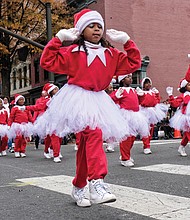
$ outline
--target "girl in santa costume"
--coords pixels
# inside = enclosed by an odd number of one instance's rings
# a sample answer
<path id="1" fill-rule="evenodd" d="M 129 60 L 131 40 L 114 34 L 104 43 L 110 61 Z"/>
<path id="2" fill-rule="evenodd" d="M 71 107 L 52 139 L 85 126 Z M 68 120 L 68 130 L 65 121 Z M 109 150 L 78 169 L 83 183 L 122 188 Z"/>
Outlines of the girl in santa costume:
<path id="1" fill-rule="evenodd" d="M 33 126 L 33 122 L 32 115 L 30 111 L 26 109 L 24 104 L 25 100 L 24 96 L 17 94 L 15 96 L 15 101 L 14 103 L 15 105 L 11 110 L 10 116 L 8 120 L 8 126 L 10 126 L 9 134 L 9 138 L 15 139 L 15 148 L 14 146 L 15 156 L 16 158 L 21 157 L 26 157 L 25 150 L 26 152 L 26 146 L 27 140 L 33 133 L 32 134 Z"/>
<path id="2" fill-rule="evenodd" d="M 60 138 L 70 133 L 76 133 L 81 132 L 80 142 L 78 146 L 76 165 L 76 175 L 73 181 L 73 186 L 72 197 L 78 205 L 84 207 L 89 206 L 93 203 L 115 202 L 116 198 L 107 188 L 103 180 L 108 172 L 106 155 L 103 149 L 103 140 L 121 141 L 129 135 L 128 126 L 124 121 L 122 116 L 118 108 L 104 90 L 107 88 L 114 74 L 119 75 L 128 74 L 138 69 L 141 65 L 141 60 L 140 53 L 134 42 L 130 38 L 127 33 L 111 29 L 107 30 L 107 34 L 111 40 L 123 44 L 125 53 L 114 48 L 103 38 L 104 26 L 104 22 L 102 17 L 97 11 L 93 11 L 89 9 L 85 9 L 74 15 L 74 28 L 60 30 L 53 39 L 48 42 L 42 54 L 40 62 L 42 67 L 47 70 L 59 74 L 68 74 L 68 83 L 62 87 L 55 97 L 50 103 L 49 107 L 43 116 L 49 124 L 49 133 L 56 133 Z M 74 41 L 72 45 L 63 48 L 61 43 L 66 41 Z M 86 197 L 86 192 L 87 178 L 89 182 L 89 187 L 90 197 Z"/>
<path id="3" fill-rule="evenodd" d="M 179 154 L 182 156 L 187 156 L 186 151 L 185 153 L 185 148 L 187 144 L 190 139 L 190 64 L 189 67 L 186 73 L 185 78 L 181 80 L 179 88 L 180 93 L 182 94 L 176 97 L 173 96 L 173 87 L 168 87 L 167 86 L 166 91 L 169 97 L 169 102 L 172 107 L 178 108 L 179 109 L 175 112 L 174 116 L 171 117 L 170 122 L 170 126 L 175 129 L 178 130 L 183 131 L 183 137 L 180 145 L 178 149 Z"/>
<path id="4" fill-rule="evenodd" d="M 159 91 L 154 87 L 155 88 L 151 88 L 152 86 L 152 82 L 150 78 L 149 77 L 145 77 L 142 81 L 141 84 L 142 88 L 141 90 L 138 86 L 136 89 L 138 95 L 139 101 L 140 107 L 141 105 L 141 110 L 148 119 L 150 128 L 150 135 L 147 137 L 143 137 L 142 139 L 144 147 L 144 154 L 150 154 L 152 153 L 150 149 L 150 141 L 152 138 L 154 130 L 154 125 L 161 121 L 164 117 L 165 119 L 168 110 L 168 106 L 165 104 L 160 103 L 160 96 Z"/>
<path id="5" fill-rule="evenodd" d="M 132 74 L 128 74 L 128 75 L 119 76 L 117 81 L 121 84 L 120 85 L 119 89 L 115 91 L 111 95 L 112 99 L 119 105 L 121 113 L 125 119 L 125 122 L 129 125 L 130 131 L 130 136 L 125 140 L 121 142 L 120 141 L 121 165 L 122 165 L 126 167 L 130 167 L 134 166 L 134 161 L 131 157 L 131 150 L 135 140 L 135 138 L 138 134 L 142 137 L 148 137 L 149 135 L 149 126 L 147 118 L 146 118 L 142 112 L 140 112 L 139 103 L 137 93 L 135 89 L 129 86 L 132 84 Z"/>
<path id="6" fill-rule="evenodd" d="M 0 97 L 0 156 L 5 156 L 7 155 L 6 150 L 8 142 L 7 134 L 8 132 L 8 125 L 7 127 L 8 119 L 8 113 L 4 106 L 3 105 L 4 103 L 2 99 Z"/>
<path id="7" fill-rule="evenodd" d="M 34 131 L 37 131 L 37 133 L 41 138 L 43 134 L 39 133 L 41 125 L 44 122 L 40 120 L 44 118 L 42 117 L 41 117 L 46 110 L 48 106 L 48 104 L 53 96 L 57 93 L 59 89 L 56 85 L 49 83 L 48 83 L 44 85 L 43 90 L 43 91 L 47 92 L 48 95 L 40 101 L 35 104 L 36 105 L 26 106 L 26 110 L 27 109 L 31 111 L 41 111 L 40 115 L 37 119 L 34 124 Z M 60 152 L 61 146 L 62 138 L 61 138 L 54 134 L 49 135 L 48 131 L 46 131 L 46 136 L 44 141 L 45 143 L 44 156 L 48 159 L 52 157 L 54 158 L 53 161 L 57 163 L 61 162 L 61 160 L 62 156 Z M 51 148 L 50 146 L 51 144 Z"/>

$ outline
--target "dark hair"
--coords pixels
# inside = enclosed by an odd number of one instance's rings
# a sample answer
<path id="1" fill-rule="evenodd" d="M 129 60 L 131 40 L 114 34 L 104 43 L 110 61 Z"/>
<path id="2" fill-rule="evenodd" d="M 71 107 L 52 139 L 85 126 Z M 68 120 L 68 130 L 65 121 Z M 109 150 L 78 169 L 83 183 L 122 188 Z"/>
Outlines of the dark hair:
<path id="1" fill-rule="evenodd" d="M 84 41 L 86 40 L 84 39 L 83 35 L 79 35 L 81 36 L 71 44 L 78 44 L 79 46 L 79 50 L 77 51 L 80 51 L 80 47 L 83 46 L 84 49 L 86 54 L 88 55 L 88 51 Z M 104 38 L 102 37 L 100 40 L 100 42 L 103 48 L 104 47 L 109 48 L 110 47 L 114 48 L 115 47 L 111 45 L 111 43 Z"/>
<path id="2" fill-rule="evenodd" d="M 144 81 L 143 85 L 144 87 L 144 84 L 149 83 L 151 83 L 150 79 L 146 78 Z"/>
<path id="3" fill-rule="evenodd" d="M 187 87 L 183 87 L 179 89 L 180 94 L 181 93 L 185 93 L 187 91 L 186 88 Z"/>

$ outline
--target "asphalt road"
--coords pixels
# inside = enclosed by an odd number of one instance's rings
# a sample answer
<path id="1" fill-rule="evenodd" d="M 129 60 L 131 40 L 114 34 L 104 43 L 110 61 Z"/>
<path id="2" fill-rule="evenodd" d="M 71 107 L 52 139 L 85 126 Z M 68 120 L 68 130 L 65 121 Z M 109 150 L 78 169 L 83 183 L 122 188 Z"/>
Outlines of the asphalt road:
<path id="1" fill-rule="evenodd" d="M 132 156 L 135 161 L 135 168 L 129 168 L 121 166 L 119 162 L 119 149 L 117 146 L 114 153 L 107 153 L 109 169 L 109 173 L 104 181 L 110 184 L 117 197 L 117 201 L 113 203 L 98 205 L 93 205 L 88 208 L 81 208 L 77 207 L 70 196 L 71 179 L 75 174 L 75 157 L 74 144 L 62 145 L 61 151 L 63 156 L 62 162 L 58 164 L 54 163 L 52 159 L 45 159 L 43 156 L 43 144 L 36 151 L 32 143 L 27 146 L 27 158 L 14 158 L 14 154 L 10 153 L 5 157 L 0 157 L 0 220 L 27 220 L 31 219 L 38 220 L 60 220 L 64 219 L 68 220 L 81 219 L 126 220 L 177 219 L 185 220 L 190 219 L 190 147 L 186 149 L 188 156 L 184 157 L 179 156 L 177 149 L 179 145 L 180 139 L 164 140 L 152 141 L 152 155 L 143 155 L 142 142 L 136 141 L 132 151 Z"/>

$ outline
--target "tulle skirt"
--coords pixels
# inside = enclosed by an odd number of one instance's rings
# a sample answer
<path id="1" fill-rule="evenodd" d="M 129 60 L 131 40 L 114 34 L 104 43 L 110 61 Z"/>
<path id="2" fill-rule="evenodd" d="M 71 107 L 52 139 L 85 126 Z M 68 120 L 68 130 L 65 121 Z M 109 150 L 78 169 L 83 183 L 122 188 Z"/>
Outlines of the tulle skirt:
<path id="1" fill-rule="evenodd" d="M 0 137 L 4 137 L 4 136 L 8 135 L 8 126 L 6 125 L 0 124 Z"/>
<path id="2" fill-rule="evenodd" d="M 149 136 L 149 125 L 148 120 L 144 115 L 144 114 L 139 111 L 138 112 L 130 111 L 132 110 L 121 109 L 122 116 L 125 118 L 126 122 L 129 126 L 129 132 L 131 136 L 137 136 L 138 134 L 142 137 L 146 137 Z"/>
<path id="3" fill-rule="evenodd" d="M 17 136 L 23 135 L 25 137 L 30 137 L 33 133 L 33 124 L 30 122 L 26 123 L 12 123 L 11 127 L 10 128 L 8 133 L 8 137 L 9 139 L 13 139 Z"/>
<path id="4" fill-rule="evenodd" d="M 142 107 L 141 105 L 141 111 L 148 119 L 149 124 L 156 124 L 165 118 L 168 110 L 168 106 L 165 104 L 160 103 L 158 104 L 154 107 Z"/>
<path id="5" fill-rule="evenodd" d="M 38 117 L 34 125 L 34 131 L 42 138 L 48 134 L 55 134 L 62 137 L 70 133 L 77 133 L 83 130 L 88 127 L 92 130 L 98 128 L 102 130 L 103 135 L 103 139 L 107 141 L 121 141 L 125 139 L 129 136 L 129 129 L 128 125 L 123 118 L 119 109 L 117 105 L 113 101 L 108 94 L 104 91 L 95 92 L 86 90 L 80 87 L 73 85 L 65 84 L 59 91 L 51 100 L 49 104 L 48 108 L 44 114 Z"/>
<path id="6" fill-rule="evenodd" d="M 170 127 L 171 127 L 177 130 L 185 131 L 190 132 L 190 115 L 184 114 L 183 115 L 180 108 L 179 110 L 177 110 L 175 114 L 173 114 L 175 115 L 171 117 L 170 122 Z"/>

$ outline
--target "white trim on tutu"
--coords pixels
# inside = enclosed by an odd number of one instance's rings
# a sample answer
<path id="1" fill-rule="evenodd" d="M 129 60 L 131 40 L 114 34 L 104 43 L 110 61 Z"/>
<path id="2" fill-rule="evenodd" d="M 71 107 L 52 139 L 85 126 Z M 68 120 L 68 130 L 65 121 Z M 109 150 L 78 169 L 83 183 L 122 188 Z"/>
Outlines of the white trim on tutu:
<path id="1" fill-rule="evenodd" d="M 8 137 L 10 139 L 14 138 L 13 139 L 18 135 L 23 135 L 25 137 L 29 137 L 33 134 L 32 130 L 33 132 L 33 124 L 31 122 L 25 123 L 17 123 L 13 122 L 9 130 Z"/>
<path id="2" fill-rule="evenodd" d="M 149 124 L 156 124 L 165 118 L 168 110 L 168 106 L 165 104 L 160 103 L 158 104 L 154 107 L 144 107 L 140 106 L 140 111 L 148 118 Z"/>
<path id="3" fill-rule="evenodd" d="M 129 136 L 129 129 L 128 125 L 125 121 L 121 114 L 117 105 L 113 101 L 110 97 L 105 91 L 101 91 L 97 92 L 86 90 L 82 88 L 75 85 L 71 85 L 65 84 L 59 91 L 51 100 L 46 111 L 42 116 L 38 117 L 34 125 L 34 131 L 41 137 L 54 133 L 60 137 L 64 137 L 66 135 L 70 133 L 77 133 L 84 130 L 88 125 L 91 130 L 98 128 L 102 130 L 103 135 L 103 139 L 107 141 L 121 141 L 125 139 Z"/>
<path id="4" fill-rule="evenodd" d="M 146 137 L 150 135 L 149 130 L 149 125 L 147 117 L 143 116 L 145 115 L 139 111 L 137 112 L 129 110 L 128 110 L 121 108 L 121 112 L 123 117 L 125 118 L 126 122 L 129 126 L 129 132 L 131 136 L 137 136 L 138 134 L 142 137 Z"/>
<path id="5" fill-rule="evenodd" d="M 3 137 L 8 135 L 8 126 L 3 124 L 0 124 L 0 137 Z"/>

